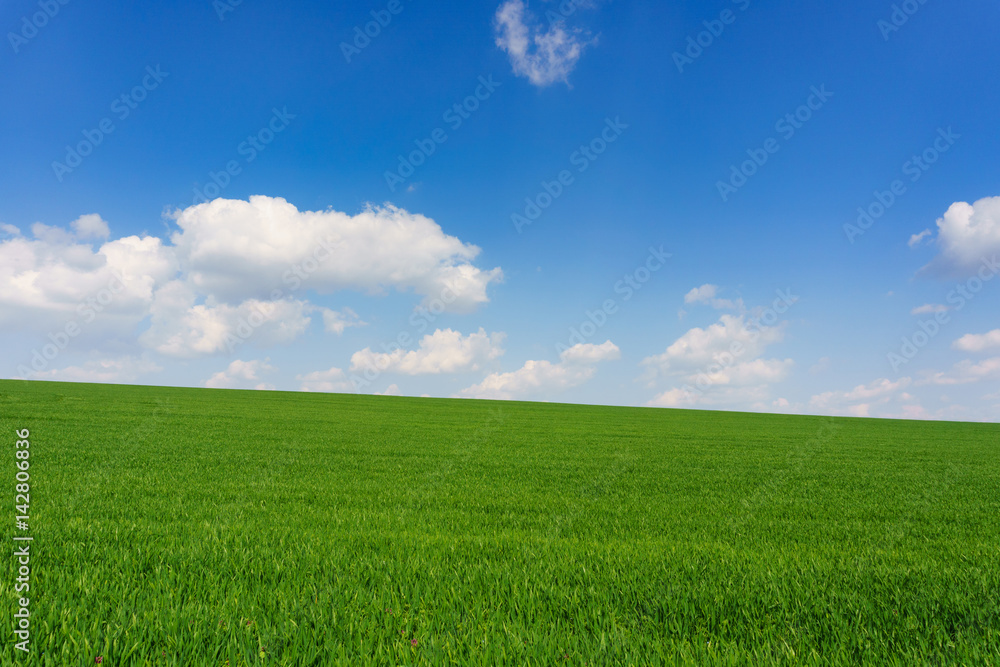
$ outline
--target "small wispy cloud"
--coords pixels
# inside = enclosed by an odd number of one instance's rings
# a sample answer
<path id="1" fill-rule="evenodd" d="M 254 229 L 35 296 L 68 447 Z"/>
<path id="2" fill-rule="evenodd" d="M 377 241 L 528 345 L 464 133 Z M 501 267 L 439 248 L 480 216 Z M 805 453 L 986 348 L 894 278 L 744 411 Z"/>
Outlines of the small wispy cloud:
<path id="1" fill-rule="evenodd" d="M 508 54 L 515 74 L 526 78 L 534 85 L 544 87 L 560 81 L 568 84 L 568 76 L 572 72 L 587 46 L 593 45 L 594 41 L 584 31 L 568 29 L 562 16 L 554 16 L 546 31 L 530 13 L 522 0 L 507 0 L 498 8 L 495 19 L 496 44 Z"/>
<path id="2" fill-rule="evenodd" d="M 946 312 L 951 309 L 947 306 L 942 304 L 927 304 L 911 309 L 911 315 L 937 314 L 938 313 Z"/>
<path id="3" fill-rule="evenodd" d="M 925 230 L 917 234 L 911 236 L 908 242 L 908 246 L 911 248 L 918 246 L 925 238 L 930 236 L 934 233 L 929 229 L 925 229 Z"/>
<path id="4" fill-rule="evenodd" d="M 718 286 L 710 284 L 706 284 L 691 290 L 685 295 L 684 300 L 685 304 L 706 304 L 718 310 L 736 310 L 740 311 L 744 310 L 744 305 L 742 299 L 734 300 L 718 298 Z"/>

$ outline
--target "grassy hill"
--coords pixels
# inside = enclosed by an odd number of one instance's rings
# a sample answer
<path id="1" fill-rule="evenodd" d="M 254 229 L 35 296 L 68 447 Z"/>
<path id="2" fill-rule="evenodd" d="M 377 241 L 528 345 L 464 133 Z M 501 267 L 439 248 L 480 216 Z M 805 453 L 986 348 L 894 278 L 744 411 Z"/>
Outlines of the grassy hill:
<path id="1" fill-rule="evenodd" d="M 13 544 L 16 429 L 30 429 L 31 625 L 34 665 L 153 664 L 421 665 L 784 664 L 997 664 L 1000 660 L 1000 426 L 985 424 L 911 422 L 480 401 L 0 381 L 0 433 L 4 434 L 5 542 Z M 12 639 L 17 561 L 9 553 L 0 560 L 2 663 L 22 661 Z"/>

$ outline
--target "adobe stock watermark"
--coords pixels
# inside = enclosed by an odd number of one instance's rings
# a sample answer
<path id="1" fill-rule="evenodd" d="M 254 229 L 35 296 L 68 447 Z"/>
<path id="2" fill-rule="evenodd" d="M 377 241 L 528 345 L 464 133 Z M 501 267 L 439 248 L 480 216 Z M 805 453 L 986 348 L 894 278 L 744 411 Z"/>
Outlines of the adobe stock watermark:
<path id="1" fill-rule="evenodd" d="M 888 19 L 881 19 L 876 23 L 877 27 L 881 33 L 885 42 L 889 41 L 891 35 L 897 32 L 926 4 L 928 0 L 905 0 L 898 4 L 893 4 Z"/>
<path id="2" fill-rule="evenodd" d="M 652 276 L 666 265 L 672 254 L 665 252 L 662 245 L 658 248 L 650 246 L 646 260 L 615 283 L 613 287 L 614 293 L 620 295 L 622 302 L 628 302 L 650 280 Z M 619 312 L 620 306 L 616 298 L 604 299 L 599 309 L 585 311 L 585 319 L 578 325 L 570 328 L 567 343 L 556 343 L 555 348 L 560 355 L 574 345 L 585 343 L 607 324 L 609 318 Z"/>
<path id="3" fill-rule="evenodd" d="M 902 338 L 899 350 L 887 353 L 887 360 L 893 370 L 898 373 L 901 366 L 907 364 L 915 358 L 919 352 L 929 344 L 951 320 L 951 316 L 948 311 L 936 312 L 933 318 L 919 321 L 918 329 L 911 334 Z M 982 291 L 986 283 L 992 280 L 1000 271 L 997 255 L 993 255 L 991 258 L 983 257 L 977 273 L 965 281 L 956 285 L 946 296 L 946 301 L 955 312 L 959 312 Z"/>
<path id="4" fill-rule="evenodd" d="M 203 187 L 196 185 L 193 190 L 193 204 L 198 204 L 213 200 L 231 183 L 233 178 L 242 173 L 244 166 L 252 163 L 274 140 L 276 136 L 285 130 L 296 116 L 287 112 L 287 106 L 279 110 L 273 107 L 271 119 L 257 132 L 249 136 L 236 147 L 236 154 L 243 158 L 243 163 L 238 159 L 232 159 L 227 162 L 222 170 L 216 172 L 210 171 L 208 175 L 208 181 Z"/>
<path id="5" fill-rule="evenodd" d="M 262 325 L 270 320 L 270 314 L 266 311 L 275 307 L 275 303 L 264 303 L 256 305 L 247 316 L 239 318 L 234 328 L 226 333 L 224 340 L 224 344 L 229 354 L 233 354 L 238 346 L 248 341 Z"/>
<path id="6" fill-rule="evenodd" d="M 696 397 L 702 397 L 705 391 L 715 384 L 713 377 L 730 367 L 734 366 L 747 351 L 747 347 L 741 340 L 734 340 L 726 351 L 713 355 L 714 362 L 697 375 L 694 385 L 686 384 L 680 389 L 684 392 L 686 400 L 692 400 Z M 742 331 L 751 344 L 759 338 L 764 327 L 771 327 L 778 323 L 780 316 L 786 313 L 800 299 L 792 293 L 790 287 L 783 290 L 776 290 L 776 297 L 770 306 L 764 309 L 759 317 L 749 319 L 744 323 Z"/>
<path id="7" fill-rule="evenodd" d="M 85 158 L 93 153 L 116 128 L 114 118 L 108 116 L 99 121 L 93 129 L 82 130 L 83 139 L 74 146 L 66 145 L 66 155 L 63 162 L 53 161 L 52 168 L 55 176 L 61 184 L 65 176 L 80 166 Z M 139 84 L 110 102 L 110 111 L 118 121 L 125 121 L 151 92 L 157 88 L 170 73 L 160 70 L 160 65 L 145 67 L 146 73 Z"/>
<path id="8" fill-rule="evenodd" d="M 568 168 L 560 171 L 552 181 L 541 181 L 541 189 L 535 196 L 525 198 L 525 206 L 522 212 L 511 213 L 510 219 L 519 235 L 525 226 L 529 226 L 539 219 L 544 211 L 548 209 L 575 181 L 574 173 Z M 569 156 L 570 165 L 576 168 L 576 173 L 583 173 L 617 140 L 629 125 L 621 122 L 620 117 L 614 119 L 606 118 L 604 126 L 598 135 L 586 144 L 582 145 Z"/>
<path id="9" fill-rule="evenodd" d="M 854 245 L 856 237 L 861 236 L 886 214 L 891 207 L 909 190 L 902 179 L 895 179 L 886 190 L 873 192 L 874 199 L 870 204 L 857 208 L 858 216 L 854 224 L 846 223 L 843 228 L 849 242 Z M 908 176 L 911 183 L 915 183 L 940 159 L 941 155 L 949 151 L 962 135 L 956 135 L 950 126 L 947 130 L 939 128 L 935 141 L 918 155 L 914 155 L 902 165 L 901 169 L 904 176 Z"/>
<path id="10" fill-rule="evenodd" d="M 40 30 L 44 28 L 60 11 L 62 6 L 69 4 L 70 0 L 40 0 L 37 4 L 40 10 L 22 17 L 20 27 L 17 33 L 8 31 L 8 40 L 15 54 L 19 53 L 21 48 L 38 35 Z"/>
<path id="11" fill-rule="evenodd" d="M 395 171 L 385 170 L 384 177 L 391 192 L 395 192 L 397 187 L 405 183 L 427 159 L 437 151 L 438 147 L 446 142 L 449 136 L 443 127 L 438 127 L 428 134 L 427 138 L 414 140 L 416 148 L 407 155 L 398 155 L 398 164 Z M 478 84 L 473 93 L 446 109 L 442 115 L 442 119 L 452 131 L 457 131 L 493 94 L 502 84 L 494 79 L 492 74 L 487 77 L 479 76 Z"/>
<path id="12" fill-rule="evenodd" d="M 90 324 L 106 309 L 113 303 L 116 297 L 124 291 L 126 287 L 121 275 L 111 270 L 112 276 L 107 285 L 96 293 L 79 302 L 75 310 L 80 319 L 71 319 L 61 328 L 48 334 L 49 341 L 40 348 L 32 349 L 30 368 L 22 364 L 18 365 L 17 371 L 20 378 L 28 379 L 32 373 L 41 373 L 48 369 L 49 365 L 69 346 L 71 340 L 80 335 L 84 329 L 83 325 Z"/>
<path id="13" fill-rule="evenodd" d="M 311 255 L 307 257 L 300 263 L 293 264 L 282 276 L 283 283 L 287 285 L 292 292 L 298 291 L 309 278 L 315 272 L 333 256 L 335 246 L 339 244 L 338 240 L 331 236 L 327 236 L 317 240 Z M 284 296 L 280 288 L 271 292 L 271 298 L 274 302 Z M 286 298 L 294 298 L 291 294 Z"/>
<path id="14" fill-rule="evenodd" d="M 730 8 L 726 8 L 720 12 L 718 18 L 702 22 L 705 29 L 687 38 L 686 47 L 683 52 L 674 51 L 672 58 L 679 73 L 683 74 L 685 67 L 692 64 L 702 56 L 723 34 L 727 27 L 735 23 L 738 16 L 737 12 Z M 738 8 L 740 12 L 744 12 L 751 6 L 751 0 L 731 0 Z"/>
<path id="15" fill-rule="evenodd" d="M 729 181 L 718 181 L 716 187 L 723 202 L 727 202 L 731 195 L 735 194 L 769 161 L 770 157 L 780 150 L 781 144 L 776 138 L 770 137 L 763 144 L 762 148 L 746 150 L 749 158 L 739 165 L 731 165 Z M 825 84 L 818 87 L 812 86 L 806 101 L 792 112 L 786 114 L 775 123 L 774 128 L 784 141 L 790 141 L 798 130 L 802 129 L 827 102 L 834 94 L 826 89 Z"/>
<path id="16" fill-rule="evenodd" d="M 394 17 L 400 14 L 405 8 L 403 0 L 390 0 L 383 9 L 371 10 L 372 20 L 353 28 L 352 42 L 340 42 L 340 48 L 347 63 L 350 64 L 353 58 L 369 46 L 382 32 L 386 28 L 390 25 Z"/>

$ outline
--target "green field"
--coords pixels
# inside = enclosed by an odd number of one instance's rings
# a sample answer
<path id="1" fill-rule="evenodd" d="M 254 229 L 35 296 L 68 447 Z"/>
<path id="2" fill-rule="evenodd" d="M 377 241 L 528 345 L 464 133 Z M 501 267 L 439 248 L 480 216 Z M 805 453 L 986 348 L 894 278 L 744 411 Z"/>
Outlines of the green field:
<path id="1" fill-rule="evenodd" d="M 4 434 L 5 548 L 0 564 L 4 664 L 102 665 L 315 665 L 1000 664 L 1000 426 L 987 424 L 934 423 L 479 401 L 1 381 L 0 432 Z M 16 429 L 30 429 L 31 657 L 14 649 L 16 561 L 13 556 Z"/>

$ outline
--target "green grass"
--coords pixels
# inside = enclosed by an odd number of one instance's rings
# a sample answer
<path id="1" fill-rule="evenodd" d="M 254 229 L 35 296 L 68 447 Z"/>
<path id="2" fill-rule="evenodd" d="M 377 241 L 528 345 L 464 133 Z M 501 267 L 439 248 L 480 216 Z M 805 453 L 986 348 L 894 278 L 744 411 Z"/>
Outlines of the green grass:
<path id="1" fill-rule="evenodd" d="M 0 558 L 2 661 L 52 665 L 133 664 L 195 665 L 250 664 L 319 665 L 1000 664 L 1000 429 L 997 425 L 903 422 L 498 402 L 1 381 L 0 391 L 6 545 L 13 544 L 15 428 L 31 430 L 32 656 L 26 661 L 13 647 L 15 561 L 9 547 Z"/>

